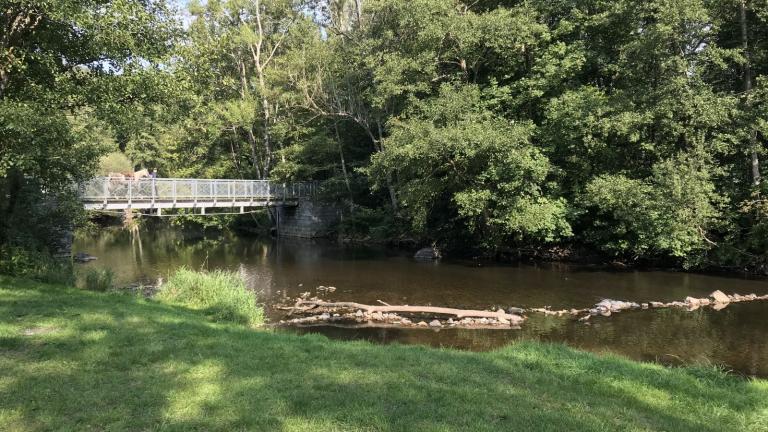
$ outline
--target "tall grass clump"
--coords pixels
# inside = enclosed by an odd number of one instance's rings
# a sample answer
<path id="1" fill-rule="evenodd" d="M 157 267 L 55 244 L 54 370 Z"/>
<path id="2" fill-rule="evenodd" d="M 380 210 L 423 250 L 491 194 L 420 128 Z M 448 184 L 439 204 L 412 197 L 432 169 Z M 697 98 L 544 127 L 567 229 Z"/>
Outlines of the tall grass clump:
<path id="1" fill-rule="evenodd" d="M 84 281 L 85 289 L 95 291 L 105 292 L 114 288 L 114 273 L 111 269 L 108 268 L 104 269 L 89 269 L 85 274 Z"/>
<path id="2" fill-rule="evenodd" d="M 220 322 L 233 322 L 255 327 L 263 324 L 265 320 L 263 308 L 259 305 L 253 292 L 247 290 L 243 281 L 236 273 L 218 270 L 211 272 L 194 271 L 187 268 L 181 268 L 175 272 L 161 288 L 156 297 L 160 300 L 203 311 L 215 321 Z"/>

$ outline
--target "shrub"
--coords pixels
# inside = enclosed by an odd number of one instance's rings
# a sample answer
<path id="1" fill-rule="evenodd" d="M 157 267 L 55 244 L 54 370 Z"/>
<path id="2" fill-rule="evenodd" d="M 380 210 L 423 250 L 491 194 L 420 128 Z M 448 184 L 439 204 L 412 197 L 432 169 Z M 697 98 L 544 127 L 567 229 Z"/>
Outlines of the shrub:
<path id="1" fill-rule="evenodd" d="M 111 269 L 107 268 L 105 269 L 90 269 L 86 272 L 84 280 L 85 289 L 93 291 L 99 291 L 103 292 L 114 288 L 114 273 Z"/>
<path id="2" fill-rule="evenodd" d="M 100 175 L 107 175 L 111 172 L 121 173 L 126 172 L 133 172 L 133 164 L 129 158 L 121 152 L 117 151 L 107 154 L 100 159 L 97 173 Z"/>
<path id="3" fill-rule="evenodd" d="M 11 276 L 31 279 L 47 283 L 52 283 L 66 285 L 70 285 L 74 283 L 75 279 L 73 266 L 71 260 L 56 258 L 47 253 L 10 246 L 2 246 L 0 249 L 0 274 L 5 274 Z"/>
<path id="4" fill-rule="evenodd" d="M 257 304 L 256 296 L 246 288 L 244 282 L 236 273 L 218 270 L 211 272 L 198 272 L 185 268 L 178 269 L 161 288 L 157 295 L 160 300 L 185 306 L 193 309 L 202 310 L 215 321 L 222 322 L 232 322 L 254 326 L 264 324 L 264 309 Z"/>

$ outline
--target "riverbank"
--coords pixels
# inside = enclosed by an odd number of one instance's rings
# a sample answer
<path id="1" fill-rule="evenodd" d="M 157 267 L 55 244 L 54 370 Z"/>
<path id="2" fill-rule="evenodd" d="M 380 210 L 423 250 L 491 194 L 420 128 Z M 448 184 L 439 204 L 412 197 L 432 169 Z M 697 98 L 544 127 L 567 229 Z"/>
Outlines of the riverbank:
<path id="1" fill-rule="evenodd" d="M 707 431 L 764 430 L 768 425 L 768 381 L 748 380 L 709 369 L 669 368 L 626 360 L 615 356 L 598 356 L 555 345 L 526 342 L 483 354 L 412 346 L 382 346 L 359 342 L 335 342 L 320 336 L 298 336 L 210 322 L 198 312 L 126 295 L 97 293 L 0 277 L 0 423 L 9 431 L 46 430 L 446 430 L 643 430 Z"/>

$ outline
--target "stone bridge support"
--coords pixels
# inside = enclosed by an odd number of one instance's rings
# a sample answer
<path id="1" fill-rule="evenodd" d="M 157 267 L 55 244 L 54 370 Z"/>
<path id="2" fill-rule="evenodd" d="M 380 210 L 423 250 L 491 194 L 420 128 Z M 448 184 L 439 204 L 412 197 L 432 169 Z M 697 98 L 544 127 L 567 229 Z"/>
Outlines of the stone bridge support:
<path id="1" fill-rule="evenodd" d="M 275 208 L 275 224 L 277 235 L 285 237 L 306 238 L 315 238 L 324 237 L 328 235 L 341 218 L 341 209 L 333 205 L 307 199 L 300 200 L 298 205 L 294 206 L 280 206 Z"/>

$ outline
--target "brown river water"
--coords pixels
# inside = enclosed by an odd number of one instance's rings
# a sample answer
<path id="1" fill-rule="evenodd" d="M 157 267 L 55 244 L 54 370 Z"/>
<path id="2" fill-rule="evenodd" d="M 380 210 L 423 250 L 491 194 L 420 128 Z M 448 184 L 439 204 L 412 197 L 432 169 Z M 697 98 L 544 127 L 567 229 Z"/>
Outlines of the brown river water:
<path id="1" fill-rule="evenodd" d="M 166 278 L 178 266 L 238 271 L 266 306 L 270 321 L 279 322 L 284 313 L 269 307 L 296 297 L 321 285 L 337 287 L 335 292 L 321 294 L 322 299 L 374 304 L 379 300 L 392 304 L 429 305 L 479 309 L 514 306 L 525 307 L 580 308 L 590 306 L 605 298 L 638 302 L 683 300 L 686 296 L 705 297 L 716 288 L 728 294 L 768 294 L 768 280 L 733 276 L 710 275 L 660 271 L 636 271 L 616 272 L 563 264 L 481 265 L 467 261 L 418 262 L 405 252 L 372 247 L 351 247 L 329 242 L 225 236 L 215 239 L 187 239 L 172 230 L 143 231 L 140 241 L 133 241 L 124 231 L 104 230 L 97 234 L 78 234 L 73 251 L 90 253 L 99 259 L 82 266 L 113 269 L 118 284 L 155 283 L 158 277 Z M 301 333 L 315 332 L 339 339 L 362 339 L 380 343 L 422 344 L 473 350 L 488 350 L 522 339 L 562 342 L 574 347 L 596 352 L 610 351 L 635 359 L 671 364 L 717 365 L 744 375 L 768 377 L 768 301 L 732 304 L 720 312 L 705 308 L 690 312 L 678 309 L 636 310 L 593 319 L 587 324 L 565 317 L 548 317 L 532 313 L 520 329 L 396 329 L 320 327 L 284 329 Z"/>

